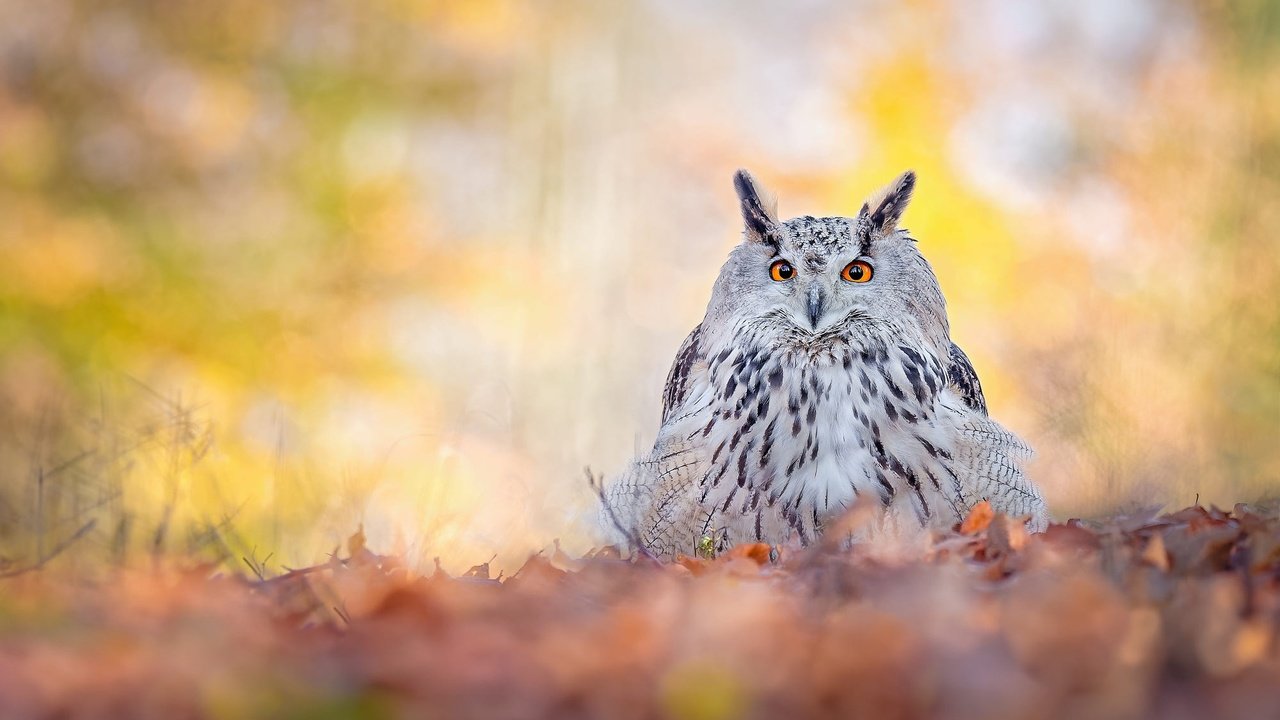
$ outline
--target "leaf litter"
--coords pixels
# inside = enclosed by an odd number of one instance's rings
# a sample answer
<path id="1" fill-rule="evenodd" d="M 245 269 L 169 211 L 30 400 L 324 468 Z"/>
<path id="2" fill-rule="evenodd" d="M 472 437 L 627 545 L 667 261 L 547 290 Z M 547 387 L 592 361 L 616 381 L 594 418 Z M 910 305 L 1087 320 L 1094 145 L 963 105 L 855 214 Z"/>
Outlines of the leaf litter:
<path id="1" fill-rule="evenodd" d="M 0 587 L 0 717 L 237 718 L 241 717 L 686 718 L 693 720 L 746 717 L 1007 718 L 1259 717 L 1280 708 L 1280 518 L 1274 509 L 1238 505 L 1230 511 L 1196 506 L 1168 514 L 1147 511 L 1099 522 L 1069 521 L 1036 535 L 982 503 L 953 531 L 935 534 L 925 546 L 896 556 L 837 539 L 840 523 L 816 546 L 744 544 L 712 558 L 698 553 L 669 564 L 604 548 L 573 558 L 558 547 L 532 556 L 514 574 L 494 576 L 487 561 L 454 578 L 439 568 L 426 576 L 368 547 L 361 529 L 324 564 L 263 578 L 260 563 L 237 575 L 202 567 L 115 571 L 109 582 L 80 580 L 45 569 L 9 578 Z"/>

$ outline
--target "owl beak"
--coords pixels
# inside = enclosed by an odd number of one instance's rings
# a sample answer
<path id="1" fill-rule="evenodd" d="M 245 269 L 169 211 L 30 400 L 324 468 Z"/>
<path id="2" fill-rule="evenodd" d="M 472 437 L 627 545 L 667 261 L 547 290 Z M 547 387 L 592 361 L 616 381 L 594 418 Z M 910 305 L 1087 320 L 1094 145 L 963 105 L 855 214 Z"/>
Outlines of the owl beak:
<path id="1" fill-rule="evenodd" d="M 815 285 L 809 289 L 807 310 L 809 321 L 812 329 L 816 331 L 818 327 L 818 322 L 825 312 L 825 308 L 826 298 L 821 287 Z"/>

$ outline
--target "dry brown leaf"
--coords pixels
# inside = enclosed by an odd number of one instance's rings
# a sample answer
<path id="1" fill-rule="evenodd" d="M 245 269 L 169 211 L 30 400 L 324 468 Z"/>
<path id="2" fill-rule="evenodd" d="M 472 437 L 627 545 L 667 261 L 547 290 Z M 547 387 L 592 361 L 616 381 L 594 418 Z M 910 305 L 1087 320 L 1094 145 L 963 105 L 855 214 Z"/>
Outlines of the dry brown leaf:
<path id="1" fill-rule="evenodd" d="M 1240 536 L 1240 530 L 1232 525 L 1198 519 L 1186 525 L 1171 527 L 1164 531 L 1163 540 L 1169 554 L 1172 568 L 1181 573 L 1206 573 L 1226 569 L 1233 545 Z"/>
<path id="2" fill-rule="evenodd" d="M 486 562 L 471 567 L 464 573 L 462 577 L 467 578 L 487 580 L 490 579 L 490 563 Z"/>
<path id="3" fill-rule="evenodd" d="M 1045 531 L 1034 536 L 1034 540 L 1063 551 L 1090 552 L 1097 551 L 1100 547 L 1100 542 L 1096 533 L 1083 527 L 1077 522 L 1069 522 L 1065 524 L 1051 524 Z"/>
<path id="4" fill-rule="evenodd" d="M 979 533 L 987 529 L 994 517 L 995 513 L 989 501 L 983 500 L 972 507 L 960 526 L 960 533 L 972 535 Z"/>
<path id="5" fill-rule="evenodd" d="M 710 561 L 701 558 L 697 558 L 684 555 L 678 555 L 675 561 L 676 564 L 685 568 L 694 576 L 699 576 L 707 572 L 710 566 Z"/>
<path id="6" fill-rule="evenodd" d="M 770 563 L 772 549 L 770 545 L 763 543 L 752 543 L 750 544 L 742 544 L 734 546 L 725 556 L 730 559 L 737 558 L 743 558 L 751 560 L 762 566 Z"/>
<path id="7" fill-rule="evenodd" d="M 530 556 L 517 572 L 513 574 L 508 584 L 518 583 L 532 585 L 542 591 L 549 591 L 559 584 L 568 573 L 557 567 L 549 560 L 539 553 Z"/>
<path id="8" fill-rule="evenodd" d="M 1111 519 L 1108 523 L 1125 534 L 1170 524 L 1169 518 L 1160 516 L 1163 505 L 1150 505 L 1137 508 Z"/>
<path id="9" fill-rule="evenodd" d="M 846 538 L 858 535 L 862 531 L 872 526 L 884 513 L 883 507 L 878 500 L 872 499 L 869 494 L 862 494 L 842 514 L 827 523 L 825 532 L 822 537 L 822 544 L 826 547 L 834 549 L 840 546 Z"/>
<path id="10" fill-rule="evenodd" d="M 1165 520 L 1176 523 L 1185 523 L 1194 520 L 1209 518 L 1210 514 L 1203 506 L 1195 505 L 1164 516 Z"/>
<path id="11" fill-rule="evenodd" d="M 1142 553 L 1140 557 L 1143 562 L 1164 572 L 1168 572 L 1170 565 L 1169 555 L 1165 547 L 1162 534 L 1157 532 L 1152 535 Z"/>
<path id="12" fill-rule="evenodd" d="M 1280 592 L 1270 554 L 1280 536 L 1280 521 L 1262 515 L 1194 510 L 1125 530 L 1115 521 L 1053 525 L 1043 534 L 1027 535 L 1021 521 L 976 508 L 964 533 L 940 531 L 920 554 L 886 557 L 833 542 L 773 552 L 766 545 L 738 545 L 713 560 L 689 557 L 667 564 L 605 551 L 582 559 L 542 552 L 502 582 L 488 562 L 455 579 L 442 570 L 414 580 L 411 564 L 375 554 L 359 540 L 345 548 L 372 561 L 336 560 L 267 580 L 189 576 L 162 582 L 141 573 L 98 588 L 74 583 L 60 597 L 36 574 L 6 585 L 0 625 L 0 717 L 93 716 L 272 716 L 283 706 L 342 716 L 530 717 L 660 716 L 672 710 L 662 689 L 679 685 L 679 712 L 710 715 L 930 717 L 943 708 L 980 707 L 984 717 L 1157 717 L 1184 705 L 1225 716 L 1262 717 L 1280 702 L 1280 657 L 1275 639 Z"/>
<path id="13" fill-rule="evenodd" d="M 991 522 L 988 531 L 988 552 L 1000 555 L 1008 555 L 1020 551 L 1025 547 L 1028 535 L 1025 525 L 1026 519 L 1012 519 L 1003 514 L 997 514 Z"/>
<path id="14" fill-rule="evenodd" d="M 363 530 L 363 524 L 361 524 L 356 531 L 347 539 L 347 545 L 348 557 L 353 558 L 363 554 L 366 548 L 366 537 Z"/>

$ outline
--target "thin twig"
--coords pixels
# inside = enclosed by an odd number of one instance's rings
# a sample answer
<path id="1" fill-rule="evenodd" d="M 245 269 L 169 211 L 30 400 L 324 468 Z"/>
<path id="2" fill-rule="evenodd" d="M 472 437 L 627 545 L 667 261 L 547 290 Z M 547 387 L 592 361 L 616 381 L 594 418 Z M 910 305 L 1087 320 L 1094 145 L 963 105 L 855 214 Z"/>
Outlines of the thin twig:
<path id="1" fill-rule="evenodd" d="M 83 460 L 95 454 L 98 450 L 91 448 L 82 451 L 47 470 L 43 471 L 44 478 L 48 479 L 74 466 Z"/>
<path id="2" fill-rule="evenodd" d="M 246 556 L 242 556 L 242 560 L 251 570 L 260 581 L 264 581 L 266 580 L 261 569 L 257 567 L 255 563 Z"/>
<path id="3" fill-rule="evenodd" d="M 333 605 L 332 608 L 335 613 L 349 626 L 353 623 L 349 615 L 341 608 L 337 605 Z"/>
<path id="4" fill-rule="evenodd" d="M 91 519 L 70 536 L 53 548 L 48 555 L 43 556 L 36 562 L 28 566 L 0 573 L 0 579 L 12 577 L 43 568 L 47 563 L 62 553 L 82 538 L 96 526 L 96 519 Z"/>
<path id="5" fill-rule="evenodd" d="M 334 566 L 332 562 L 295 569 L 288 569 L 288 572 L 271 578 L 263 578 L 259 575 L 260 581 L 257 585 L 264 586 L 287 581 L 294 578 L 303 576 L 328 569 L 332 569 Z M 341 560 L 337 560 L 340 565 L 345 566 L 347 561 Z"/>

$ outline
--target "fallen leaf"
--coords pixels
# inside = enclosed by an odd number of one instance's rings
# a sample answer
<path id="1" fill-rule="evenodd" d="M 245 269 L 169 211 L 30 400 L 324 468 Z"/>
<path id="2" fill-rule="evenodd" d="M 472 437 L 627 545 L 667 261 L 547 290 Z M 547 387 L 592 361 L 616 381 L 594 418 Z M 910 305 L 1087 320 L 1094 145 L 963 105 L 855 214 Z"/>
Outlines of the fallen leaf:
<path id="1" fill-rule="evenodd" d="M 1061 550 L 1069 550 L 1081 552 L 1090 551 L 1096 551 L 1101 547 L 1098 535 L 1077 523 L 1068 522 L 1067 524 L 1051 524 L 1045 531 L 1034 536 L 1035 541 L 1040 542 Z"/>
<path id="2" fill-rule="evenodd" d="M 355 557 L 362 554 L 366 547 L 366 537 L 363 531 L 363 524 L 361 524 L 356 531 L 347 539 L 347 545 L 348 557 Z"/>
<path id="3" fill-rule="evenodd" d="M 1232 525 L 1216 524 L 1194 526 L 1190 523 L 1184 526 L 1174 526 L 1164 531 L 1163 540 L 1169 554 L 1171 569 L 1181 573 L 1206 573 L 1225 569 L 1234 543 L 1240 534 L 1240 530 Z"/>
<path id="4" fill-rule="evenodd" d="M 733 547 L 725 556 L 730 559 L 739 558 L 743 558 L 751 560 L 755 562 L 759 565 L 764 565 L 769 564 L 771 556 L 772 549 L 770 545 L 763 543 L 753 543 L 749 544 L 741 544 Z"/>
<path id="5" fill-rule="evenodd" d="M 999 514 L 991 521 L 988 531 L 988 552 L 1004 556 L 1021 551 L 1026 544 L 1028 535 L 1025 525 L 1026 519 L 1012 519 L 1003 514 Z"/>
<path id="6" fill-rule="evenodd" d="M 1140 557 L 1143 562 L 1164 572 L 1168 572 L 1170 565 L 1169 555 L 1165 547 L 1162 534 L 1157 532 L 1151 536 Z"/>
<path id="7" fill-rule="evenodd" d="M 490 579 L 490 563 L 486 562 L 481 564 L 473 566 L 463 574 L 463 578 L 481 579 L 486 580 Z"/>
<path id="8" fill-rule="evenodd" d="M 960 527 L 960 533 L 971 535 L 983 532 L 991 523 L 995 514 L 989 501 L 983 500 L 972 507 Z"/>
<path id="9" fill-rule="evenodd" d="M 697 576 L 704 574 L 709 567 L 709 563 L 706 559 L 690 557 L 685 555 L 677 555 L 675 562 L 676 564 L 683 567 L 689 571 L 692 575 Z"/>

